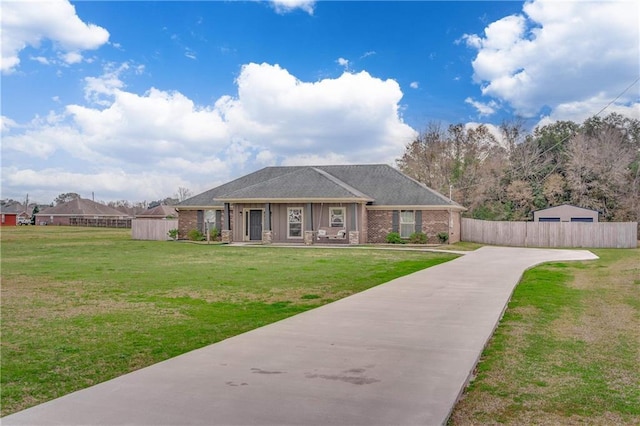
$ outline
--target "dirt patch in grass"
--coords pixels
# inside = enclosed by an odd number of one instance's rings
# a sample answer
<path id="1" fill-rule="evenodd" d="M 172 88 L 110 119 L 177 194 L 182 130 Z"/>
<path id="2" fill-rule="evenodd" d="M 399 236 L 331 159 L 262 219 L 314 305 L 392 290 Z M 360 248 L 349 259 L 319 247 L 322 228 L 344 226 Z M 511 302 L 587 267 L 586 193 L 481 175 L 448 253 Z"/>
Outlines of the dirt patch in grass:
<path id="1" fill-rule="evenodd" d="M 66 319 L 86 315 L 98 315 L 133 309 L 146 311 L 149 315 L 162 317 L 178 315 L 177 312 L 165 309 L 159 310 L 154 304 L 143 302 L 133 302 L 121 299 L 116 295 L 106 298 L 97 298 L 93 291 L 87 290 L 85 282 L 61 282 L 37 280 L 32 277 L 18 276 L 3 280 L 1 293 L 3 309 L 3 320 L 8 328 L 12 325 L 23 327 L 33 321 L 32 327 L 36 326 L 35 322 Z"/>
<path id="2" fill-rule="evenodd" d="M 268 304 L 282 302 L 294 302 L 298 304 L 318 305 L 318 298 L 323 302 L 334 301 L 352 294 L 350 291 L 334 291 L 330 288 L 323 288 L 304 287 L 300 288 L 274 288 L 268 291 L 262 293 L 258 293 L 249 291 L 226 291 L 195 289 L 177 289 L 156 293 L 156 296 L 176 299 L 183 298 L 190 298 L 196 300 L 202 300 L 208 303 L 235 303 L 258 302 Z M 313 298 L 308 296 L 313 294 Z"/>

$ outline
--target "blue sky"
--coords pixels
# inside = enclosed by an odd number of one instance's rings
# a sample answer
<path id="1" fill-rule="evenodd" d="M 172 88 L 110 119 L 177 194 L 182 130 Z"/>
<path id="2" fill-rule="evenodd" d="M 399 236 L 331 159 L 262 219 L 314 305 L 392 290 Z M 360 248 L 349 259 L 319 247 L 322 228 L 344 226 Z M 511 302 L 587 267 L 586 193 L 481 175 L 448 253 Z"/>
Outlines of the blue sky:
<path id="1" fill-rule="evenodd" d="M 267 165 L 362 163 L 390 163 L 402 155 L 403 147 L 431 122 L 499 125 L 502 121 L 521 116 L 528 127 L 560 120 L 580 121 L 598 112 L 640 76 L 639 7 L 635 1 L 564 2 L 544 1 L 514 2 L 407 1 L 403 2 L 319 1 L 165 1 L 70 2 L 66 0 L 28 1 L 2 0 L 2 198 L 22 199 L 27 195 L 46 204 L 63 191 L 103 200 L 149 201 L 170 196 L 183 186 L 197 193 Z M 630 87 L 607 111 L 640 118 L 639 83 Z"/>

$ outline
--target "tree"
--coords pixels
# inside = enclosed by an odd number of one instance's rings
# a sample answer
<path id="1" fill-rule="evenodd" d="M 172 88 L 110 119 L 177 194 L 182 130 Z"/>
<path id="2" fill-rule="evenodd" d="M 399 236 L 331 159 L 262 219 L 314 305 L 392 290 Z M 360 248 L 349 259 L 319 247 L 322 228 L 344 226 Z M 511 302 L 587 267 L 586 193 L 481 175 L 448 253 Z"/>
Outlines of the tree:
<path id="1" fill-rule="evenodd" d="M 495 169 L 500 169 L 506 151 L 497 142 L 486 126 L 482 125 L 474 128 L 459 124 L 449 126 L 446 132 L 437 123 L 432 123 L 414 141 L 407 146 L 403 155 L 396 163 L 401 171 L 430 187 L 444 194 L 448 194 L 451 188 L 453 192 L 453 200 L 472 209 L 485 198 L 484 192 L 488 187 L 495 188 L 500 175 Z"/>
<path id="2" fill-rule="evenodd" d="M 405 151 L 402 157 L 396 160 L 399 169 L 404 173 L 432 188 L 443 193 L 448 193 L 450 182 L 450 172 L 451 160 L 447 148 L 447 136 L 438 123 L 430 123 L 425 131 L 421 132 L 415 140 L 405 147 Z"/>
<path id="3" fill-rule="evenodd" d="M 38 205 L 35 205 L 32 212 L 31 217 L 31 224 L 34 225 L 36 224 L 36 214 L 40 212 Z"/>
<path id="4" fill-rule="evenodd" d="M 531 212 L 534 196 L 532 189 L 528 182 L 517 180 L 509 184 L 509 185 L 506 189 L 509 200 L 513 203 L 514 207 L 512 220 L 526 220 Z"/>
<path id="5" fill-rule="evenodd" d="M 543 183 L 542 191 L 545 198 L 548 206 L 555 206 L 561 204 L 564 200 L 566 184 L 565 178 L 559 173 L 554 173 L 547 178 Z"/>
<path id="6" fill-rule="evenodd" d="M 191 197 L 192 193 L 188 188 L 184 187 L 179 187 L 176 195 L 175 198 L 177 198 L 179 202 L 181 202 Z"/>
<path id="7" fill-rule="evenodd" d="M 578 135 L 571 140 L 568 151 L 569 157 L 567 165 L 567 181 L 571 194 L 571 201 L 578 206 L 599 210 L 604 216 L 606 220 L 613 220 L 632 212 L 621 212 L 622 202 L 626 196 L 633 196 L 633 189 L 628 186 L 632 182 L 631 173 L 631 165 L 634 159 L 634 153 L 625 140 L 625 135 L 617 129 L 607 126 L 589 135 L 585 132 Z"/>
<path id="8" fill-rule="evenodd" d="M 396 162 L 401 171 L 443 194 L 448 194 L 451 184 L 453 199 L 469 209 L 466 214 L 476 218 L 496 220 L 513 220 L 528 219 L 531 211 L 568 202 L 602 212 L 605 220 L 640 220 L 640 120 L 613 114 L 603 117 L 593 116 L 580 125 L 570 121 L 562 121 L 537 128 L 528 135 L 520 122 L 504 122 L 501 127 L 501 139 L 499 144 L 485 126 L 472 127 L 461 124 L 449 126 L 446 131 L 436 124 L 431 124 L 413 142 L 406 146 L 404 155 Z"/>
<path id="9" fill-rule="evenodd" d="M 68 202 L 72 200 L 81 198 L 79 194 L 75 193 L 64 193 L 57 196 L 54 201 L 56 205 L 59 205 Z"/>

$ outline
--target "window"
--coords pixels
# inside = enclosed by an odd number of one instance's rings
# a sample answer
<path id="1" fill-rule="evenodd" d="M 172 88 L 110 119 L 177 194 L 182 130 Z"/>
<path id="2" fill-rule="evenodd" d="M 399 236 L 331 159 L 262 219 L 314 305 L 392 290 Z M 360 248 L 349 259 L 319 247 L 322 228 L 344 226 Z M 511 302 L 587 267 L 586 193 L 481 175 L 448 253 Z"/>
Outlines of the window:
<path id="1" fill-rule="evenodd" d="M 302 238 L 303 208 L 288 208 L 288 238 Z"/>
<path id="2" fill-rule="evenodd" d="M 414 233 L 415 227 L 415 218 L 414 211 L 400 211 L 400 236 L 403 238 L 408 238 Z"/>
<path id="3" fill-rule="evenodd" d="M 560 222 L 560 218 L 558 217 L 540 217 L 539 220 L 539 222 Z"/>
<path id="4" fill-rule="evenodd" d="M 593 221 L 594 221 L 592 217 L 572 217 L 571 220 L 571 222 L 578 222 L 593 223 Z"/>
<path id="5" fill-rule="evenodd" d="M 345 214 L 345 209 L 343 208 L 331 208 L 329 209 L 330 217 L 330 226 L 333 227 L 344 227 L 345 221 L 344 222 Z"/>

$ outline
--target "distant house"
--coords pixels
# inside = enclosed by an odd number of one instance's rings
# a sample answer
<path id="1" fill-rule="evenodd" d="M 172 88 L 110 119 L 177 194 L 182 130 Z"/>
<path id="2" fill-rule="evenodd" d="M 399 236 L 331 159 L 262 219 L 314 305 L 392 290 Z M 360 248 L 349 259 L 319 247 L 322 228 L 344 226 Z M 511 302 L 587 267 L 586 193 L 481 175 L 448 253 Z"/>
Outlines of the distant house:
<path id="1" fill-rule="evenodd" d="M 98 226 L 117 226 L 118 221 L 126 221 L 130 219 L 128 215 L 113 208 L 87 199 L 77 198 L 62 204 L 44 209 L 36 214 L 36 224 L 41 225 L 75 225 Z"/>
<path id="2" fill-rule="evenodd" d="M 14 201 L 0 206 L 0 215 L 1 213 L 0 225 L 5 226 L 13 226 L 29 222 L 30 218 L 30 214 L 26 210 L 25 205 Z"/>
<path id="3" fill-rule="evenodd" d="M 178 212 L 174 206 L 160 205 L 150 208 L 134 216 L 138 219 L 155 219 L 178 218 Z"/>
<path id="4" fill-rule="evenodd" d="M 575 222 L 598 223 L 598 211 L 575 206 L 566 204 L 565 205 L 557 206 L 539 210 L 533 212 L 534 218 L 534 222 Z"/>
<path id="5" fill-rule="evenodd" d="M 267 167 L 190 198 L 176 205 L 179 215 L 179 235 L 186 235 L 191 229 L 197 229 L 204 233 L 205 226 L 214 227 L 221 231 L 223 241 L 246 241 L 311 244 L 334 243 L 353 244 L 384 243 L 389 232 L 398 232 L 404 239 L 416 232 L 426 233 L 430 242 L 438 242 L 438 233 L 446 233 L 452 243 L 460 240 L 461 212 L 466 209 L 441 194 L 414 180 L 389 165 L 370 165 L 299 166 L 287 167 Z"/>
<path id="6" fill-rule="evenodd" d="M 16 226 L 17 224 L 17 220 L 18 214 L 17 212 L 6 209 L 5 209 L 4 206 L 0 207 L 0 226 Z"/>

